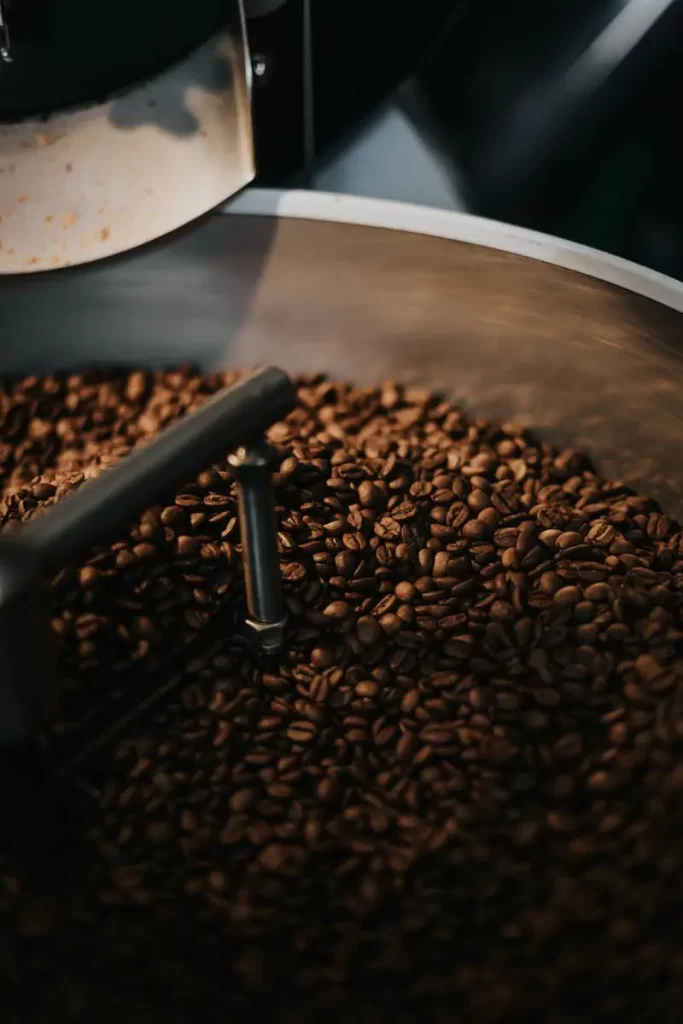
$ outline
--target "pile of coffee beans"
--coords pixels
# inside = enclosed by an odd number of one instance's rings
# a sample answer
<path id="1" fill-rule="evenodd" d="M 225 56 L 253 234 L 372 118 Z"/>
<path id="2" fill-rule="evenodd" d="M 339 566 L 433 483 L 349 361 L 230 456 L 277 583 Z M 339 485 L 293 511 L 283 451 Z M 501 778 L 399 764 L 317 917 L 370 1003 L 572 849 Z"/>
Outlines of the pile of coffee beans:
<path id="1" fill-rule="evenodd" d="M 67 1006 L 73 1020 L 211 1020 L 251 1013 L 276 1021 L 613 1022 L 678 1022 L 683 1001 L 683 532 L 649 500 L 617 482 L 603 480 L 580 453 L 554 450 L 517 426 L 473 421 L 438 395 L 389 383 L 371 390 L 316 378 L 300 381 L 298 408 L 270 432 L 283 457 L 276 482 L 280 548 L 291 630 L 287 648 L 276 664 L 254 664 L 232 642 L 183 662 L 183 683 L 90 766 L 88 780 L 98 795 L 78 838 L 39 883 L 23 864 L 0 863 L 0 972 L 21 1021 L 54 1020 Z M 107 686 L 103 666 L 157 663 L 181 620 L 196 634 L 241 599 L 235 488 L 226 463 L 205 470 L 165 507 L 147 512 L 122 541 L 62 576 L 53 587 L 54 620 L 72 690 L 83 703 Z M 6 392 L 8 422 L 21 424 L 8 437 L 3 518 L 25 518 L 223 383 L 179 373 L 22 382 Z M 31 440 L 35 406 L 50 402 L 53 441 Z M 100 624 L 85 636 L 78 632 L 89 614 Z M 58 425 L 79 414 L 76 434 Z M 30 411 L 11 414 L 22 399 Z"/>

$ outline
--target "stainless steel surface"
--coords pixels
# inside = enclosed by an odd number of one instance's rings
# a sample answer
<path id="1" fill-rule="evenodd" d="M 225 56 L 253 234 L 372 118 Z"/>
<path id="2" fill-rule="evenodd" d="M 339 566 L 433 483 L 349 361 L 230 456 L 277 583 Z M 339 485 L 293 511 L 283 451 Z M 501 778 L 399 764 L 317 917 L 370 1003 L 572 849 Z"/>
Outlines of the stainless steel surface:
<path id="1" fill-rule="evenodd" d="M 300 197 L 297 218 L 245 215 L 248 209 L 292 209 L 293 199 L 246 194 L 239 215 L 213 218 L 181 238 L 116 263 L 30 278 L 0 280 L 4 330 L 0 364 L 7 372 L 47 370 L 98 363 L 167 364 L 190 359 L 208 366 L 275 363 L 293 371 L 324 371 L 366 384 L 387 376 L 437 387 L 477 415 L 522 422 L 557 444 L 578 446 L 592 453 L 605 476 L 624 479 L 658 497 L 669 514 L 683 517 L 683 358 L 683 286 L 637 267 L 547 238 L 462 215 L 367 201 L 349 205 L 338 197 Z M 523 248 L 538 259 L 512 254 L 504 249 Z M 606 283 L 595 275 L 623 282 L 628 288 Z M 386 227 L 347 223 L 354 218 Z M 663 297 L 659 303 L 644 297 L 644 293 Z"/>
<path id="2" fill-rule="evenodd" d="M 0 274 L 34 272 L 84 263 L 129 250 L 181 227 L 220 204 L 252 180 L 255 174 L 250 101 L 251 74 L 241 0 L 226 0 L 231 27 L 167 73 L 104 104 L 59 114 L 45 120 L 0 126 Z"/>
<path id="3" fill-rule="evenodd" d="M 263 443 L 255 443 L 238 448 L 228 459 L 238 484 L 239 520 L 248 615 L 245 622 L 247 636 L 267 654 L 275 654 L 284 640 L 285 608 L 277 539 L 277 522 L 272 484 L 272 474 L 276 453 L 271 446 Z"/>

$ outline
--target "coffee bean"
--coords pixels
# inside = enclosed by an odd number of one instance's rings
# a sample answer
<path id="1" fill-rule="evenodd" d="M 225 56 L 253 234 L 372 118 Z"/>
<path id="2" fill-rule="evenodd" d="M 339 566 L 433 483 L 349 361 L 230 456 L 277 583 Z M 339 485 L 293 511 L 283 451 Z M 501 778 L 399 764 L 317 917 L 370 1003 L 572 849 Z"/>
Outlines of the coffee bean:
<path id="1" fill-rule="evenodd" d="M 494 543 L 501 548 L 506 548 L 515 547 L 519 536 L 518 531 L 515 527 L 510 527 L 496 530 L 493 536 Z"/>
<path id="2" fill-rule="evenodd" d="M 567 586 L 557 590 L 553 596 L 553 602 L 557 605 L 563 606 L 572 605 L 576 605 L 581 599 L 581 592 L 578 587 L 572 586 Z"/>
<path id="3" fill-rule="evenodd" d="M 396 585 L 395 590 L 396 597 L 402 602 L 411 603 L 415 598 L 416 592 L 413 584 L 407 581 L 401 581 Z"/>
<path id="4" fill-rule="evenodd" d="M 562 586 L 562 578 L 555 572 L 551 571 L 547 571 L 540 576 L 539 585 L 541 592 L 550 596 L 554 595 Z"/>
<path id="5" fill-rule="evenodd" d="M 527 728 L 533 732 L 545 730 L 550 727 L 550 718 L 546 713 L 536 710 L 529 710 L 524 717 L 524 722 Z"/>
<path id="6" fill-rule="evenodd" d="M 560 550 L 577 546 L 581 544 L 583 539 L 581 534 L 573 531 L 568 531 L 559 534 L 555 540 L 555 547 Z"/>
<path id="7" fill-rule="evenodd" d="M 84 566 L 79 572 L 79 581 L 80 585 L 87 588 L 93 585 L 97 581 L 99 574 L 97 569 L 92 566 Z"/>
<path id="8" fill-rule="evenodd" d="M 367 508 L 372 508 L 381 505 L 383 500 L 383 495 L 381 490 L 371 481 L 362 481 L 358 488 L 358 495 L 361 505 Z"/>
<path id="9" fill-rule="evenodd" d="M 184 535 L 178 537 L 176 542 L 178 554 L 182 557 L 190 557 L 196 554 L 198 550 L 198 545 L 196 539 L 190 536 Z"/>
<path id="10" fill-rule="evenodd" d="M 568 733 L 555 743 L 553 750 L 553 754 L 559 760 L 565 760 L 572 759 L 580 755 L 583 747 L 582 739 L 580 733 Z"/>
<path id="11" fill-rule="evenodd" d="M 311 653 L 311 663 L 313 667 L 320 670 L 330 668 L 334 663 L 334 653 L 330 649 L 322 648 L 314 648 Z"/>
<path id="12" fill-rule="evenodd" d="M 416 736 L 410 732 L 405 732 L 399 740 L 396 749 L 396 754 L 399 760 L 406 761 L 412 759 L 419 747 L 419 742 Z"/>
<path id="13" fill-rule="evenodd" d="M 642 679 L 647 682 L 651 682 L 657 679 L 665 670 L 651 654 L 640 654 L 636 660 L 635 665 L 636 670 Z"/>
<path id="14" fill-rule="evenodd" d="M 244 812 L 252 805 L 256 797 L 255 791 L 245 788 L 234 793 L 231 797 L 228 805 L 231 811 L 238 812 Z"/>
<path id="15" fill-rule="evenodd" d="M 377 696 L 380 691 L 380 687 L 378 683 L 369 681 L 358 683 L 355 688 L 355 691 L 358 696 L 371 699 Z"/>
<path id="16" fill-rule="evenodd" d="M 474 489 L 467 498 L 467 505 L 477 514 L 492 504 L 489 497 L 482 489 Z"/>
<path id="17" fill-rule="evenodd" d="M 594 623 L 586 623 L 578 627 L 576 633 L 577 639 L 581 645 L 591 645 L 596 642 L 598 635 L 598 626 Z"/>
<path id="18" fill-rule="evenodd" d="M 312 723 L 304 721 L 299 721 L 290 726 L 287 731 L 287 738 L 296 743 L 308 743 L 314 738 L 316 730 Z"/>
<path id="19" fill-rule="evenodd" d="M 153 559 L 156 555 L 156 550 L 153 545 L 146 543 L 135 544 L 133 548 L 133 554 L 137 559 L 142 560 Z"/>
<path id="20" fill-rule="evenodd" d="M 410 714 L 419 706 L 420 700 L 420 692 L 416 689 L 408 691 L 403 697 L 400 704 L 400 709 L 403 714 Z"/>
<path id="21" fill-rule="evenodd" d="M 363 616 L 356 622 L 356 634 L 361 644 L 365 647 L 371 647 L 380 639 L 382 632 L 376 619 L 369 616 Z"/>
<path id="22" fill-rule="evenodd" d="M 346 619 L 351 614 L 351 608 L 345 601 L 333 601 L 323 609 L 323 615 L 332 622 L 340 622 Z"/>
<path id="23" fill-rule="evenodd" d="M 401 632 L 402 626 L 401 619 L 395 614 L 388 613 L 381 616 L 379 623 L 382 630 L 383 631 L 391 636 L 395 636 Z"/>

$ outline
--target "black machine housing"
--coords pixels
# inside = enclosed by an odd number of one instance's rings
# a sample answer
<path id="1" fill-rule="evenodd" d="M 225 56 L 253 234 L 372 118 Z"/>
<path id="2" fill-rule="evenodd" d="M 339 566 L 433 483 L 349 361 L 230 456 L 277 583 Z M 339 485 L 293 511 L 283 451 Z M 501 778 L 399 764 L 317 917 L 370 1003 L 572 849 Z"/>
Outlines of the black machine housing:
<path id="1" fill-rule="evenodd" d="M 454 6 L 453 0 L 425 0 L 417 17 L 405 0 L 244 0 L 250 48 L 259 58 L 255 86 L 255 121 L 259 182 L 280 185 L 305 172 L 329 150 L 342 142 L 346 134 L 406 77 L 446 23 Z M 221 0 L 120 0 L 113 6 L 86 0 L 3 0 L 11 35 L 12 63 L 0 65 L 0 122 L 15 122 L 100 102 L 162 73 L 221 29 L 229 6 Z"/>

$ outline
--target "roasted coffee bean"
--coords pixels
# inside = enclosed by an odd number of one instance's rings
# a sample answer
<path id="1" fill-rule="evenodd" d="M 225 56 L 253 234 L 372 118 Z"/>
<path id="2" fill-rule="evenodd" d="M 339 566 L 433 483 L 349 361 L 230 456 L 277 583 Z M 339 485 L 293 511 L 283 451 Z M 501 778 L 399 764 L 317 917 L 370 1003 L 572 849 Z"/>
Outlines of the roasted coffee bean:
<path id="1" fill-rule="evenodd" d="M 351 608 L 345 601 L 333 601 L 323 609 L 323 615 L 332 622 L 340 622 L 346 619 L 351 614 Z"/>
<path id="2" fill-rule="evenodd" d="M 170 662 L 183 681 L 100 755 L 91 772 L 101 795 L 78 842 L 69 841 L 40 883 L 12 859 L 0 861 L 0 967 L 7 1020 L 188 1020 L 258 1012 L 270 1020 L 441 1020 L 602 1022 L 679 1019 L 683 949 L 675 925 L 683 906 L 678 890 L 683 820 L 681 592 L 683 533 L 650 502 L 598 477 L 584 457 L 540 443 L 519 426 L 471 422 L 441 397 L 393 383 L 375 390 L 312 377 L 299 381 L 300 405 L 270 436 L 283 457 L 275 483 L 290 640 L 279 661 L 264 670 L 227 636 L 220 650 L 187 660 L 182 648 L 214 622 L 229 623 L 242 606 L 239 521 L 233 479 L 224 460 L 206 468 L 84 563 L 60 572 L 48 588 L 63 692 L 49 745 L 104 696 Z M 4 385 L 0 445 L 3 527 L 30 519 L 235 377 L 173 372 L 31 378 Z M 215 977 L 221 996 L 201 1003 Z"/>
<path id="3" fill-rule="evenodd" d="M 395 591 L 396 597 L 403 602 L 412 602 L 415 598 L 416 594 L 415 587 L 408 581 L 403 581 L 396 584 Z"/>
<path id="4" fill-rule="evenodd" d="M 375 618 L 368 616 L 363 616 L 356 622 L 356 634 L 361 644 L 365 647 L 370 647 L 378 641 L 382 635 L 382 631 Z"/>
<path id="5" fill-rule="evenodd" d="M 579 588 L 574 586 L 564 586 L 553 594 L 553 602 L 557 605 L 563 606 L 572 605 L 576 605 L 581 599 L 581 592 Z"/>

